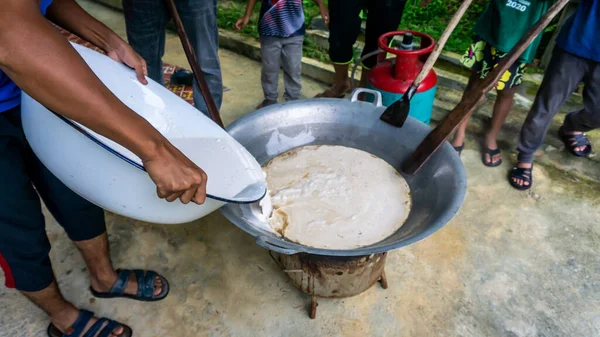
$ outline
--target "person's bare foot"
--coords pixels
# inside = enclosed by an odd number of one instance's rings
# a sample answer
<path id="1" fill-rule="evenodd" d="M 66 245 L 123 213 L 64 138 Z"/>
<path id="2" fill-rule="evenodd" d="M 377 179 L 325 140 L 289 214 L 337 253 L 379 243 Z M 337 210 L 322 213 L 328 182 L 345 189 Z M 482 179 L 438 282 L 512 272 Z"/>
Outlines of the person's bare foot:
<path id="1" fill-rule="evenodd" d="M 314 97 L 316 98 L 340 98 L 350 91 L 351 87 L 349 80 L 348 81 L 340 83 L 334 83 L 330 88 L 319 94 Z"/>
<path id="2" fill-rule="evenodd" d="M 484 153 L 484 163 L 489 166 L 490 165 L 495 165 L 501 161 L 502 159 L 502 154 L 498 152 L 498 153 L 493 154 L 491 157 L 489 153 Z M 493 151 L 494 152 L 499 148 L 495 137 L 491 137 L 487 134 L 484 143 L 485 148 Z"/>
<path id="3" fill-rule="evenodd" d="M 110 290 L 117 280 L 118 275 L 116 271 L 113 271 L 113 273 L 109 273 L 103 274 L 98 276 L 98 278 L 91 277 L 91 283 L 92 289 L 98 292 L 102 293 L 109 292 Z M 131 270 L 129 279 L 124 292 L 130 295 L 136 295 L 138 291 L 137 275 Z M 163 284 L 162 280 L 157 276 L 154 283 L 154 296 L 157 296 L 161 294 L 163 290 Z"/>
<path id="4" fill-rule="evenodd" d="M 64 334 L 69 334 L 70 330 L 77 319 L 79 315 L 80 311 L 76 308 L 70 304 L 61 311 L 57 312 L 55 316 L 51 317 L 51 322 L 58 330 Z M 113 330 L 113 332 L 108 336 L 113 337 L 118 337 L 124 332 L 124 328 L 120 326 Z M 81 335 L 83 336 L 92 326 L 98 319 L 94 317 L 89 322 Z"/>

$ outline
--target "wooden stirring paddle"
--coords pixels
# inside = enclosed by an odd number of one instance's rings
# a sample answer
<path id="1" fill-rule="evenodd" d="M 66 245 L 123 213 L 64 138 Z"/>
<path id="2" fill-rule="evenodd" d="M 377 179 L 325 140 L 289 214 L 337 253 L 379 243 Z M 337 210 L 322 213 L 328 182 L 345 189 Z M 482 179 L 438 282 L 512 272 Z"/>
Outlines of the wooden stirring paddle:
<path id="1" fill-rule="evenodd" d="M 558 0 L 549 10 L 529 31 L 494 69 L 490 72 L 482 83 L 473 90 L 473 94 L 463 98 L 459 103 L 422 142 L 403 166 L 403 172 L 410 175 L 415 174 L 424 164 L 430 157 L 446 140 L 462 121 L 478 107 L 484 95 L 494 87 L 505 72 L 518 58 L 538 35 L 567 4 L 571 0 Z"/>

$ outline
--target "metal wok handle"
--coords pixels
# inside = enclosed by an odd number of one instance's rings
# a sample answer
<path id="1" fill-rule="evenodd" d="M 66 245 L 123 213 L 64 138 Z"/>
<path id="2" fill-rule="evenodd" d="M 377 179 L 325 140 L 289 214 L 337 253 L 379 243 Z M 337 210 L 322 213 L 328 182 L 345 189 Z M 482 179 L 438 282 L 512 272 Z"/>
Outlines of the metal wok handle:
<path id="1" fill-rule="evenodd" d="M 375 99 L 376 100 L 372 103 L 378 108 L 383 107 L 382 101 L 382 97 L 380 92 L 374 90 L 363 88 L 357 88 L 352 92 L 349 100 L 354 103 L 358 101 L 358 95 L 362 93 L 366 93 L 374 95 Z"/>
<path id="2" fill-rule="evenodd" d="M 265 236 L 258 236 L 256 239 L 256 244 L 263 248 L 268 249 L 266 250 L 274 251 L 281 254 L 287 255 L 291 255 L 299 253 L 299 251 L 292 249 L 281 247 L 273 243 L 269 242 L 268 243 L 269 238 Z"/>

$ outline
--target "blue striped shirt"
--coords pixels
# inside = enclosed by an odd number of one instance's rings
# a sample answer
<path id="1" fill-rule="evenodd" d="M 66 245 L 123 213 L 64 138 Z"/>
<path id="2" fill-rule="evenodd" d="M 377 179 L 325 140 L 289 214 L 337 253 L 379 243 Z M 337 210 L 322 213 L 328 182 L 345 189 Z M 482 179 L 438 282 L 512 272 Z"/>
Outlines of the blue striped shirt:
<path id="1" fill-rule="evenodd" d="M 262 0 L 258 26 L 259 36 L 288 37 L 303 35 L 305 34 L 305 21 L 302 0 Z"/>

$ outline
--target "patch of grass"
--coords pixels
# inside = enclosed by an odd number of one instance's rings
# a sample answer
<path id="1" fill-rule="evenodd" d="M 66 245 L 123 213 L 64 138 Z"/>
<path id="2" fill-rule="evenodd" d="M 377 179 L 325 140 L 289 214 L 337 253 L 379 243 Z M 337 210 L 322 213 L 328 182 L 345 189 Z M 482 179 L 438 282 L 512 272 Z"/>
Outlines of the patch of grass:
<path id="1" fill-rule="evenodd" d="M 325 63 L 330 63 L 329 57 L 328 55 L 328 51 L 320 47 L 313 41 L 309 37 L 305 37 L 303 47 L 304 56 L 318 60 Z"/>
<path id="2" fill-rule="evenodd" d="M 218 6 L 217 13 L 217 24 L 219 28 L 230 30 L 235 30 L 235 24 L 238 19 L 242 17 L 245 13 L 245 3 L 241 4 L 233 2 L 230 6 Z M 246 36 L 258 39 L 259 37 L 257 23 L 259 12 L 260 6 L 255 6 L 252 17 L 250 21 L 246 27 L 240 31 L 241 34 Z"/>
<path id="3" fill-rule="evenodd" d="M 434 39 L 438 39 L 446 27 L 448 23 L 456 11 L 461 5 L 462 1 L 458 0 L 432 0 L 430 4 L 423 8 L 417 7 L 422 0 L 408 0 L 405 9 L 399 29 L 407 29 L 422 32 L 431 35 Z M 473 35 L 473 28 L 477 20 L 487 5 L 488 0 L 474 0 L 450 37 L 445 47 L 445 50 L 459 53 L 463 53 L 470 45 Z"/>

